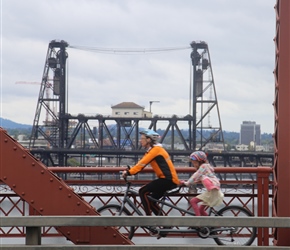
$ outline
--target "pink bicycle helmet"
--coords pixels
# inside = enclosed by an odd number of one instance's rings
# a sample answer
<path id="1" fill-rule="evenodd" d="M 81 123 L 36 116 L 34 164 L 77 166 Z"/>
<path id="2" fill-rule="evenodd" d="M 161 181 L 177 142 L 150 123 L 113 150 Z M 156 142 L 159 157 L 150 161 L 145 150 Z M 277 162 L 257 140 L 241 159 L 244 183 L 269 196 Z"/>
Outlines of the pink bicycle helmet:
<path id="1" fill-rule="evenodd" d="M 189 156 L 191 160 L 195 160 L 201 162 L 206 162 L 207 160 L 207 155 L 202 151 L 196 151 L 194 152 Z"/>

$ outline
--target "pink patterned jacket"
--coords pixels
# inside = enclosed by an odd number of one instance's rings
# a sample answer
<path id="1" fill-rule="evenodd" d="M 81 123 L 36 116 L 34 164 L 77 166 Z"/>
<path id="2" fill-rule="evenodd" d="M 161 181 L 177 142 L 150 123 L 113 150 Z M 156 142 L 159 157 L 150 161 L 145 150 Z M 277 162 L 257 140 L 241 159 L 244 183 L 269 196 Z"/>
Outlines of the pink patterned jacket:
<path id="1" fill-rule="evenodd" d="M 209 164 L 207 163 L 203 163 L 199 168 L 190 178 L 188 181 L 188 183 L 193 184 L 193 183 L 202 182 L 205 188 L 209 191 L 213 189 L 220 189 L 220 182 L 218 178 L 216 176 L 214 172 L 214 168 Z"/>

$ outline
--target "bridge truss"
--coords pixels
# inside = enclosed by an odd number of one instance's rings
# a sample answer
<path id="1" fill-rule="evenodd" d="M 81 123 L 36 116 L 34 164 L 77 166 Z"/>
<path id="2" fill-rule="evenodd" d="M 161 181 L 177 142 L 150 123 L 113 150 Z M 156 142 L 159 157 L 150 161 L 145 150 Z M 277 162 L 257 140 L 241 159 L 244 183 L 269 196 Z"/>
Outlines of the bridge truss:
<path id="1" fill-rule="evenodd" d="M 166 129 L 162 133 L 161 143 L 165 144 L 173 159 L 181 155 L 186 156 L 195 149 L 202 149 L 209 143 L 220 143 L 224 152 L 225 148 L 215 87 L 209 53 L 208 46 L 205 42 L 191 42 L 192 51 L 191 56 L 193 72 L 191 101 L 192 109 L 187 116 L 181 117 L 174 115 L 167 117 L 156 115 L 152 118 L 142 117 L 128 117 L 124 118 L 105 116 L 98 114 L 94 116 L 86 116 L 82 114 L 72 115 L 67 112 L 67 89 L 66 62 L 68 55 L 66 50 L 69 45 L 64 41 L 53 40 L 49 43 L 38 101 L 29 146 L 32 153 L 36 153 L 49 166 L 69 166 L 68 160 L 74 157 L 82 167 L 87 164 L 86 159 L 94 156 L 100 159 L 98 165 L 103 165 L 102 159 L 117 156 L 117 165 L 121 164 L 122 158 L 130 152 L 130 159 L 137 159 L 142 152 L 138 144 L 138 137 L 140 129 L 149 128 L 158 131 L 161 127 Z M 36 149 L 36 141 L 41 135 L 47 142 L 47 147 L 41 151 Z M 46 117 L 41 124 L 41 110 L 46 111 Z M 47 98 L 44 94 L 48 91 L 49 88 L 51 98 Z M 49 76 L 52 76 L 52 83 L 48 84 Z"/>

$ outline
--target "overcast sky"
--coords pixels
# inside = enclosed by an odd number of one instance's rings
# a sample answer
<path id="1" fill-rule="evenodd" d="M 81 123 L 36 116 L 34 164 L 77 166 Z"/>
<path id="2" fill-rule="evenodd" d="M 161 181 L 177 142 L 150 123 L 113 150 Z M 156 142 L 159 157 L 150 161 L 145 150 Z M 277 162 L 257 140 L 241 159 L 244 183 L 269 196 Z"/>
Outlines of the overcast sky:
<path id="1" fill-rule="evenodd" d="M 274 79 L 273 74 L 275 59 L 275 46 L 273 40 L 275 33 L 275 0 L 60 0 L 1 0 L 1 117 L 20 123 L 29 124 L 33 123 L 40 86 L 31 84 L 14 84 L 18 81 L 41 82 L 49 41 L 56 39 L 65 40 L 71 46 L 80 46 L 127 49 L 174 48 L 189 47 L 192 41 L 204 41 L 208 44 L 222 125 L 222 130 L 239 132 L 242 121 L 254 121 L 261 126 L 262 133 L 274 133 L 274 110 L 272 104 L 274 100 Z M 68 112 L 74 114 L 111 114 L 111 106 L 126 101 L 135 102 L 149 111 L 149 101 L 158 99 L 159 103 L 153 103 L 152 110 L 154 114 L 169 114 L 185 115 L 189 113 L 190 54 L 192 50 L 188 49 L 160 53 L 114 54 L 91 52 L 68 48 Z"/>

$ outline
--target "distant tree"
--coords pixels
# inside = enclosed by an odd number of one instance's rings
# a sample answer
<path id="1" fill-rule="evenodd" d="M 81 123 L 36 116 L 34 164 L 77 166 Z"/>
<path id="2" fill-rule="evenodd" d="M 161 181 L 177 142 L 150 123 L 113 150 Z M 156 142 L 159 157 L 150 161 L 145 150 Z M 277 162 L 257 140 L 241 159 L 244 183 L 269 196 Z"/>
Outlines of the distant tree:
<path id="1" fill-rule="evenodd" d="M 21 135 L 25 135 L 26 138 L 29 139 L 31 134 L 31 128 L 27 128 L 19 129 L 20 128 L 16 129 L 18 128 L 14 129 L 15 128 L 9 129 L 10 128 L 6 129 L 8 134 L 14 138 L 14 139 L 18 139 L 18 137 L 21 133 Z"/>
<path id="2" fill-rule="evenodd" d="M 68 162 L 68 166 L 79 166 L 80 165 L 79 161 L 78 161 L 74 158 L 69 158 L 67 162 Z"/>

